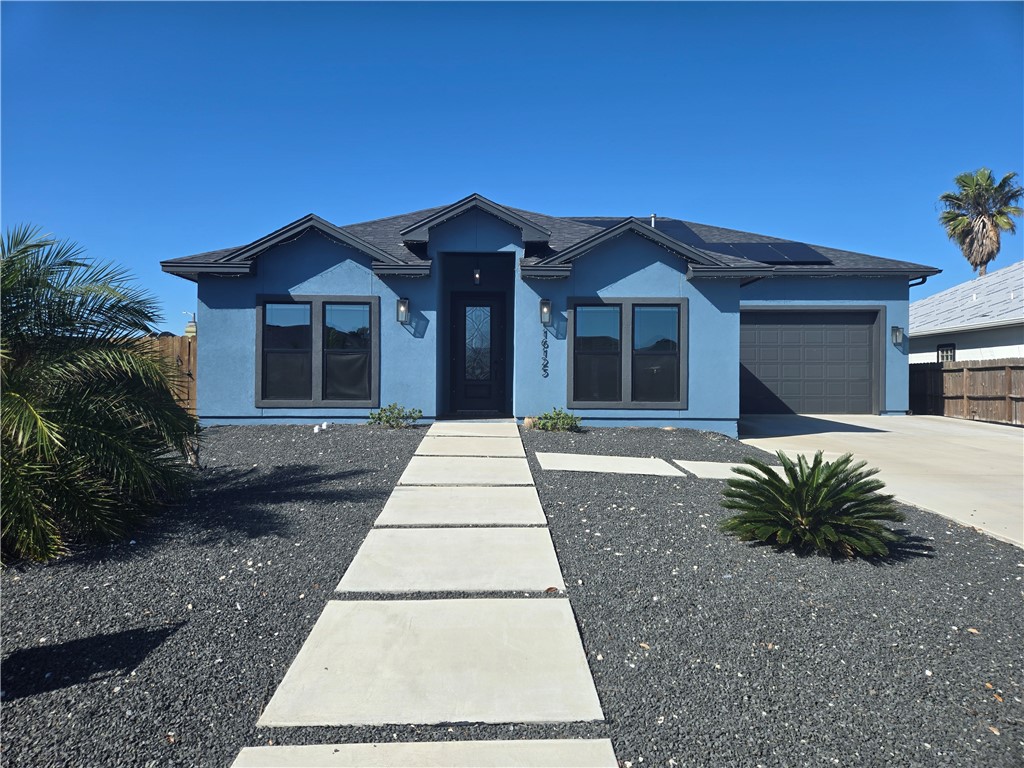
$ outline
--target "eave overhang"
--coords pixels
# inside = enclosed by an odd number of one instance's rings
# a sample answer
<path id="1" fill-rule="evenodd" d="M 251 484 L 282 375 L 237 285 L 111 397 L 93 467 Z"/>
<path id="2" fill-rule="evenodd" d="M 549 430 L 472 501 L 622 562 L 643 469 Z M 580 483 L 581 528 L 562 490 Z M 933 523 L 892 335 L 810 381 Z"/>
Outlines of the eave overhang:
<path id="1" fill-rule="evenodd" d="M 420 276 L 429 274 L 429 261 L 424 265 L 408 264 L 374 245 L 348 232 L 313 214 L 309 214 L 247 245 L 229 251 L 224 257 L 206 262 L 183 259 L 161 261 L 161 268 L 165 272 L 196 281 L 200 275 L 228 277 L 255 274 L 257 257 L 274 246 L 294 240 L 312 230 L 338 243 L 352 248 L 369 257 L 375 274 Z"/>
<path id="2" fill-rule="evenodd" d="M 400 234 L 406 243 L 421 243 L 429 241 L 429 233 L 432 228 L 457 217 L 472 209 L 479 209 L 520 230 L 524 242 L 548 242 L 551 235 L 550 231 L 534 222 L 478 194 L 473 194 L 401 230 Z"/>

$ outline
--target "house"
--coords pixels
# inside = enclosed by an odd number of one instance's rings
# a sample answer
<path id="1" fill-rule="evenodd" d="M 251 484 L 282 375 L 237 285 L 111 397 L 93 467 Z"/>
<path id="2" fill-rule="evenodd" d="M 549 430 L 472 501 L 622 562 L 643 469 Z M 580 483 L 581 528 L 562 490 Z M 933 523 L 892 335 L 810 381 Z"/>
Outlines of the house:
<path id="1" fill-rule="evenodd" d="M 421 409 L 426 418 L 497 415 L 521 418 L 559 407 L 570 409 L 594 426 L 636 425 L 692 427 L 735 435 L 740 412 L 864 413 L 904 414 L 909 404 L 906 344 L 891 342 L 891 330 L 908 326 L 908 285 L 940 271 L 930 267 L 666 218 L 557 217 L 506 207 L 475 194 L 453 204 L 341 227 L 311 214 L 243 246 L 163 261 L 163 270 L 198 283 L 198 414 L 204 424 L 365 420 L 370 410 L 392 402 Z"/>
<path id="2" fill-rule="evenodd" d="M 910 363 L 916 363 L 1013 358 L 1024 358 L 1024 260 L 910 304 Z"/>

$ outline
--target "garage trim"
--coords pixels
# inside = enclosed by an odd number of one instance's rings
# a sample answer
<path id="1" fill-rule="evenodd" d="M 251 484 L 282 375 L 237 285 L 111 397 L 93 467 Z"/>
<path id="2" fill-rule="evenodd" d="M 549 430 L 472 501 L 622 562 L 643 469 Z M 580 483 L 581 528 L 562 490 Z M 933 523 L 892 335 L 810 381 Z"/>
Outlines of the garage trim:
<path id="1" fill-rule="evenodd" d="M 740 316 L 746 311 L 791 313 L 796 312 L 843 313 L 856 312 L 875 312 L 875 321 L 872 326 L 872 338 L 875 354 L 872 358 L 875 362 L 875 383 L 872 394 L 872 414 L 877 415 L 885 411 L 886 373 L 886 362 L 888 347 L 883 345 L 885 338 L 883 331 L 886 327 L 886 306 L 877 304 L 822 304 L 800 303 L 788 304 L 753 302 L 743 302 L 740 306 Z"/>

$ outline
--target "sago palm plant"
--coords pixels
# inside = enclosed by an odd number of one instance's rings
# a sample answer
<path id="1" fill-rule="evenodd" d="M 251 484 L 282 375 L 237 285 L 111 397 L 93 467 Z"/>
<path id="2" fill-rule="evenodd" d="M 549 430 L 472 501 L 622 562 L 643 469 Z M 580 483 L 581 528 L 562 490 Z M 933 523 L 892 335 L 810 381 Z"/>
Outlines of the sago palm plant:
<path id="1" fill-rule="evenodd" d="M 134 519 L 174 496 L 188 478 L 185 458 L 196 430 L 195 419 L 176 403 L 170 389 L 174 373 L 145 339 L 159 319 L 156 301 L 132 283 L 124 270 L 85 259 L 77 245 L 41 235 L 39 229 L 23 226 L 8 231 L 0 244 L 0 411 L 2 520 L 0 544 L 4 556 L 45 560 L 66 552 L 71 541 L 115 537 L 124 533 Z"/>
<path id="2" fill-rule="evenodd" d="M 739 513 L 723 521 L 721 528 L 744 539 L 769 542 L 781 547 L 851 557 L 857 554 L 868 557 L 889 555 L 889 545 L 903 541 L 902 535 L 884 525 L 882 521 L 901 522 L 906 518 L 894 506 L 892 496 L 878 493 L 885 485 L 874 476 L 878 469 L 865 469 L 865 461 L 854 463 L 851 455 L 847 454 L 832 462 L 825 462 L 819 450 L 810 464 L 802 454 L 795 463 L 781 451 L 777 454 L 783 466 L 783 476 L 763 462 L 747 458 L 748 467 L 736 467 L 732 470 L 741 477 L 728 479 L 723 506 Z"/>

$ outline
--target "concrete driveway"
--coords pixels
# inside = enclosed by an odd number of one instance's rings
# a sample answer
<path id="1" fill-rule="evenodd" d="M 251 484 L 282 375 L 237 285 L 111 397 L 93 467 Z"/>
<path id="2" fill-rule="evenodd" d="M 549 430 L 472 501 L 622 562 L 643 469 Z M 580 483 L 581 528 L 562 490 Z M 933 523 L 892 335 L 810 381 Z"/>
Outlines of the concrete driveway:
<path id="1" fill-rule="evenodd" d="M 965 525 L 975 527 L 999 539 L 1024 547 L 1024 432 L 1021 428 L 933 416 L 828 416 L 762 415 L 741 417 L 739 438 L 745 443 L 772 452 L 781 450 L 789 454 L 823 451 L 827 460 L 848 452 L 880 469 L 879 477 L 899 500 L 926 509 Z"/>

